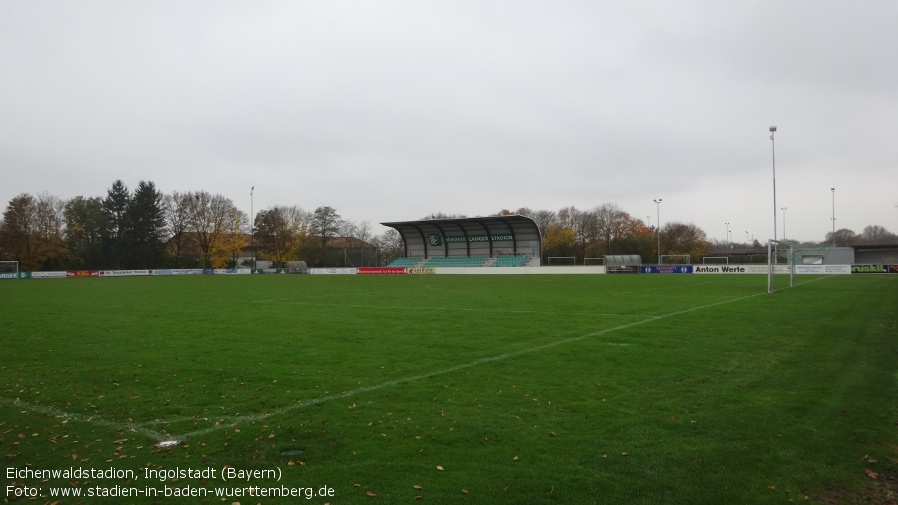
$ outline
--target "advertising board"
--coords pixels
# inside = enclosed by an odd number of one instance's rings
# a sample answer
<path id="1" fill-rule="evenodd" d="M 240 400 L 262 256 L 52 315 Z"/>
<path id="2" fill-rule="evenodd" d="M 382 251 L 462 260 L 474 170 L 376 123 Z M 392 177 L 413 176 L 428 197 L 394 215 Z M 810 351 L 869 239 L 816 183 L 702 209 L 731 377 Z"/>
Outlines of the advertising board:
<path id="1" fill-rule="evenodd" d="M 357 268 L 309 268 L 309 274 L 322 275 L 337 275 L 344 274 L 353 275 L 357 273 Z"/>
<path id="2" fill-rule="evenodd" d="M 851 274 L 862 273 L 887 273 L 888 271 L 887 265 L 877 264 L 856 264 L 851 266 Z"/>
<path id="3" fill-rule="evenodd" d="M 851 274 L 851 265 L 823 265 L 815 264 L 809 265 L 797 264 L 795 267 L 795 274 Z"/>
<path id="4" fill-rule="evenodd" d="M 100 277 L 100 270 L 69 270 L 65 272 L 67 278 L 79 278 Z"/>
<path id="5" fill-rule="evenodd" d="M 143 276 L 150 275 L 150 270 L 104 270 L 100 272 L 100 277 L 110 277 L 133 276 Z"/>
<path id="6" fill-rule="evenodd" d="M 67 271 L 51 271 L 49 272 L 31 272 L 31 278 L 63 278 L 67 277 Z"/>
<path id="7" fill-rule="evenodd" d="M 408 268 L 402 267 L 360 267 L 356 269 L 358 274 L 391 274 L 395 275 L 406 274 L 408 273 Z"/>
<path id="8" fill-rule="evenodd" d="M 693 265 L 645 265 L 641 267 L 641 273 L 666 274 L 684 274 L 693 273 Z"/>

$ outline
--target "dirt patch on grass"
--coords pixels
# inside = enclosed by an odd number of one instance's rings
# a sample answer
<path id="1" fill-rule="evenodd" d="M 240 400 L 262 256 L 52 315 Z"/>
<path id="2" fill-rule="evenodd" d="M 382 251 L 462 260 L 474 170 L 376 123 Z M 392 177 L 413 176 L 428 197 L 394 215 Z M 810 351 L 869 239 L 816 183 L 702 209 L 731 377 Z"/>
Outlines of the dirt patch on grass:
<path id="1" fill-rule="evenodd" d="M 816 497 L 821 503 L 828 505 L 866 504 L 879 505 L 898 505 L 898 479 L 893 475 L 877 475 L 876 479 L 870 478 L 869 482 L 857 493 L 852 492 L 841 486 L 832 486 Z"/>

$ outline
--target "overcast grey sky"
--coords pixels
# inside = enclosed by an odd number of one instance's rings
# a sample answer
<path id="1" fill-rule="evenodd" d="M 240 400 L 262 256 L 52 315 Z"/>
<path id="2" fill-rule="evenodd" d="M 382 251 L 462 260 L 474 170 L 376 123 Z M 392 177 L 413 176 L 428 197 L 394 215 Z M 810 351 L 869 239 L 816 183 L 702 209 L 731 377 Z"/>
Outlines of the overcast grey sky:
<path id="1" fill-rule="evenodd" d="M 833 187 L 837 228 L 861 229 L 876 224 L 898 233 L 896 170 L 898 159 L 898 2 L 813 0 L 603 1 L 93 1 L 0 0 L 0 205 L 19 194 L 47 192 L 62 197 L 103 196 L 116 178 L 134 188 L 140 179 L 154 181 L 161 192 L 201 190 L 224 194 L 249 214 L 251 185 L 255 211 L 275 205 L 332 206 L 345 218 L 372 223 L 418 219 L 433 212 L 483 215 L 521 207 L 555 210 L 572 205 L 583 210 L 614 202 L 635 217 L 657 224 L 655 199 L 661 198 L 661 221 L 694 222 L 713 239 L 725 239 L 727 221 L 734 241 L 744 241 L 746 233 L 763 241 L 773 236 L 773 159 L 768 127 L 776 124 L 776 207 L 785 207 L 788 238 L 820 241 L 832 227 Z M 778 235 L 782 237 L 782 211 L 778 209 Z"/>

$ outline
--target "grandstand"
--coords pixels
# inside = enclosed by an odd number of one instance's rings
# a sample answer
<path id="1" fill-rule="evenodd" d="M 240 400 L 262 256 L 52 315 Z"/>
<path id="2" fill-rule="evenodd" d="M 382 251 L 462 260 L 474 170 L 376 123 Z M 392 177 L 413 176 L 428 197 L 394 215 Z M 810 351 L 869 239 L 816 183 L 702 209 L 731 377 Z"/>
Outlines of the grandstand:
<path id="1" fill-rule="evenodd" d="M 439 219 L 414 221 L 381 223 L 398 231 L 404 243 L 404 256 L 393 261 L 387 266 L 412 268 L 461 267 L 502 267 L 539 266 L 541 255 L 541 235 L 535 222 L 528 217 L 517 215 L 507 215 L 471 218 Z"/>
<path id="2" fill-rule="evenodd" d="M 415 267 L 423 259 L 418 257 L 401 257 L 397 258 L 387 265 L 389 267 L 395 267 L 408 268 Z"/>

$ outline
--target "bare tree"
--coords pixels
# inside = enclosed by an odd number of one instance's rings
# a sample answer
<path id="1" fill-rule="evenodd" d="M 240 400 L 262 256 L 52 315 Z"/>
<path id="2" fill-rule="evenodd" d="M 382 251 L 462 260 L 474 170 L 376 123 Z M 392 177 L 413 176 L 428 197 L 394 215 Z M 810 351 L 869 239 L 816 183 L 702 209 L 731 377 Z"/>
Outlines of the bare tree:
<path id="1" fill-rule="evenodd" d="M 302 243 L 306 236 L 310 221 L 309 213 L 298 207 L 275 206 L 270 209 L 261 211 L 257 215 L 255 221 L 255 238 L 260 249 L 263 259 L 272 259 L 278 266 L 283 265 L 285 261 L 297 259 Z"/>
<path id="2" fill-rule="evenodd" d="M 402 238 L 398 231 L 391 227 L 379 236 L 373 238 L 372 242 L 377 249 L 379 257 L 377 260 L 390 261 L 398 257 L 403 256 L 404 250 Z"/>
<path id="3" fill-rule="evenodd" d="M 333 207 L 326 206 L 315 209 L 311 224 L 315 233 L 321 239 L 321 248 L 326 249 L 328 238 L 336 235 L 341 228 L 342 219 Z"/>
<path id="4" fill-rule="evenodd" d="M 244 245 L 243 235 L 243 228 L 248 221 L 244 213 L 238 210 L 231 200 L 221 195 L 212 195 L 205 191 L 189 192 L 185 198 L 187 220 L 201 250 L 205 267 L 219 267 L 227 265 L 235 259 Z"/>
<path id="5" fill-rule="evenodd" d="M 895 242 L 898 237 L 883 227 L 878 225 L 872 225 L 864 228 L 864 229 L 860 237 L 862 242 L 869 245 L 876 245 L 891 244 Z"/>
<path id="6" fill-rule="evenodd" d="M 604 250 L 605 254 L 611 254 L 614 240 L 623 238 L 630 232 L 629 227 L 631 220 L 630 215 L 622 210 L 617 204 L 611 203 L 606 203 L 593 210 L 596 217 L 597 234 L 597 238 L 604 243 Z"/>
<path id="7" fill-rule="evenodd" d="M 43 234 L 45 238 L 62 241 L 64 234 L 64 223 L 65 201 L 58 197 L 45 192 L 39 193 L 36 199 L 36 208 L 38 223 L 38 230 Z"/>
<path id="8" fill-rule="evenodd" d="M 168 251 L 171 256 L 176 267 L 182 266 L 183 257 L 190 241 L 189 232 L 191 228 L 189 217 L 190 193 L 181 193 L 176 191 L 163 197 L 163 209 L 167 239 Z"/>
<path id="9" fill-rule="evenodd" d="M 556 214 L 554 211 L 546 210 L 537 210 L 529 214 L 525 214 L 521 212 L 522 209 L 518 212 L 533 219 L 539 229 L 542 236 L 545 237 L 548 229 L 556 220 Z"/>
<path id="10" fill-rule="evenodd" d="M 856 233 L 849 229 L 844 228 L 835 231 L 835 234 L 828 232 L 825 237 L 825 243 L 832 244 L 841 247 L 847 247 L 852 245 L 857 241 L 859 237 Z"/>

